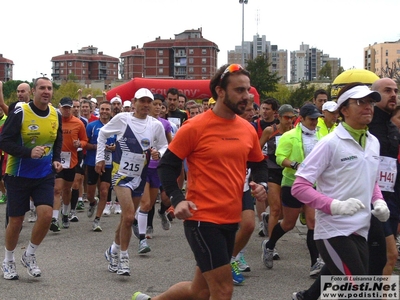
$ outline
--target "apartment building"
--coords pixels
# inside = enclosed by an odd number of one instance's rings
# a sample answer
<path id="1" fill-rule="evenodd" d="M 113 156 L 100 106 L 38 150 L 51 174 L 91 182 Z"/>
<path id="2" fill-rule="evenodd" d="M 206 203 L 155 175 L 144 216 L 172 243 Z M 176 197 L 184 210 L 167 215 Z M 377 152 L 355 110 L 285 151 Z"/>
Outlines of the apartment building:
<path id="1" fill-rule="evenodd" d="M 6 82 L 10 80 L 13 80 L 13 66 L 14 64 L 12 60 L 8 59 L 3 57 L 3 54 L 0 54 L 0 81 Z"/>
<path id="2" fill-rule="evenodd" d="M 364 48 L 364 69 L 369 70 L 373 72 L 379 76 L 387 74 L 389 68 L 394 68 L 400 72 L 400 40 L 392 42 L 376 43 Z"/>
<path id="3" fill-rule="evenodd" d="M 146 42 L 141 49 L 134 47 L 129 51 L 121 54 L 121 78 L 127 80 L 134 77 L 157 78 L 190 79 L 210 79 L 215 73 L 217 69 L 217 55 L 219 51 L 218 46 L 214 43 L 204 38 L 202 34 L 202 28 L 187 30 L 183 32 L 175 35 L 175 39 L 162 39 L 158 36 L 154 41 Z"/>
<path id="4" fill-rule="evenodd" d="M 65 51 L 63 55 L 54 56 L 51 60 L 52 64 L 52 73 L 51 75 L 54 81 L 60 81 L 72 78 L 76 80 L 90 82 L 90 81 L 101 80 L 106 83 L 110 83 L 113 81 L 118 79 L 119 58 L 113 57 L 103 54 L 103 52 L 98 52 L 98 48 L 92 45 L 90 46 L 81 48 L 78 53 L 74 53 L 72 51 Z"/>

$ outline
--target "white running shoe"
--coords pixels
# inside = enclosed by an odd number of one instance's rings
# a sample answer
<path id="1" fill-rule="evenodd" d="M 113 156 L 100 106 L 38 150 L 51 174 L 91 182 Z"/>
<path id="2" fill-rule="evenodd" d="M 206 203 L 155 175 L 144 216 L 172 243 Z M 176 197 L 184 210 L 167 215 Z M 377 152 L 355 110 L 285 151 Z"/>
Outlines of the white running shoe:
<path id="1" fill-rule="evenodd" d="M 15 261 L 10 261 L 4 262 L 3 260 L 2 267 L 3 275 L 4 279 L 11 280 L 17 280 L 19 277 L 16 271 L 16 266 Z"/>
<path id="2" fill-rule="evenodd" d="M 31 209 L 29 214 L 28 221 L 29 223 L 33 223 L 36 222 L 37 218 L 36 209 Z"/>
<path id="3" fill-rule="evenodd" d="M 114 203 L 114 214 L 121 214 L 122 211 L 121 210 L 120 204 L 118 203 Z"/>
<path id="4" fill-rule="evenodd" d="M 119 261 L 118 266 L 117 274 L 120 275 L 126 276 L 130 276 L 129 258 L 130 257 L 124 256 L 126 257 L 120 257 Z"/>
<path id="5" fill-rule="evenodd" d="M 105 207 L 103 211 L 103 216 L 109 216 L 111 213 L 111 202 L 107 202 Z"/>
<path id="6" fill-rule="evenodd" d="M 36 258 L 34 254 L 32 255 L 27 256 L 25 251 L 21 258 L 21 262 L 23 266 L 27 268 L 27 271 L 30 276 L 35 277 L 40 277 L 41 275 L 41 271 L 38 267 L 36 263 Z"/>

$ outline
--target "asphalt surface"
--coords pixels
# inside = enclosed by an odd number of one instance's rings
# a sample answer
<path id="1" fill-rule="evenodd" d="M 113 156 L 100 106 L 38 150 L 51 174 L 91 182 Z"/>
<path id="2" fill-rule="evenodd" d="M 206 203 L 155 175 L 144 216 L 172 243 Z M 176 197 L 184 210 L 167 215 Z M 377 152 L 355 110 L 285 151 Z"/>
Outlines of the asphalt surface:
<path id="1" fill-rule="evenodd" d="M 78 213 L 79 223 L 71 223 L 70 229 L 62 229 L 57 233 L 49 232 L 36 253 L 38 265 L 42 271 L 42 276 L 38 278 L 30 277 L 19 260 L 29 242 L 30 233 L 33 223 L 27 223 L 27 214 L 15 253 L 19 280 L 8 281 L 0 277 L 0 299 L 131 299 L 132 293 L 138 290 L 154 296 L 164 291 L 177 282 L 191 280 L 195 264 L 192 254 L 184 236 L 182 222 L 174 219 L 170 231 L 163 231 L 159 217 L 154 217 L 154 237 L 148 241 L 152 251 L 141 255 L 137 254 L 138 240 L 133 236 L 129 247 L 131 276 L 121 276 L 109 272 L 107 268 L 108 264 L 104 257 L 105 250 L 111 245 L 120 216 L 112 214 L 101 219 L 102 232 L 91 231 L 92 221 L 85 213 Z M 278 242 L 277 248 L 282 260 L 274 261 L 274 269 L 267 270 L 261 262 L 261 245 L 263 238 L 259 237 L 257 227 L 246 249 L 245 257 L 252 271 L 244 274 L 246 279 L 244 285 L 234 287 L 233 299 L 241 300 L 280 299 L 290 299 L 293 292 L 305 289 L 314 282 L 309 276 L 310 261 L 306 244 L 306 227 L 298 223 L 294 230 L 288 233 Z M 0 205 L 0 248 L 4 249 L 5 205 Z M 0 254 L 0 261 L 4 259 L 3 249 Z"/>

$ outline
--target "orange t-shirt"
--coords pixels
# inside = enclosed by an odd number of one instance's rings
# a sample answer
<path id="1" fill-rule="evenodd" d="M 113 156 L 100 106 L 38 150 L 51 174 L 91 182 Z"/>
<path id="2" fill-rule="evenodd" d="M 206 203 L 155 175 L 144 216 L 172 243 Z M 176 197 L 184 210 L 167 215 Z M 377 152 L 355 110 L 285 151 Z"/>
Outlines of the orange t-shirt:
<path id="1" fill-rule="evenodd" d="M 68 170 L 73 168 L 78 164 L 77 148 L 74 147 L 73 142 L 75 140 L 79 140 L 83 149 L 87 145 L 88 140 L 83 122 L 79 119 L 73 116 L 69 118 L 62 118 L 62 129 L 63 135 L 62 152 L 71 152 L 70 164 Z"/>
<path id="2" fill-rule="evenodd" d="M 186 121 L 177 133 L 169 146 L 170 151 L 182 159 L 187 158 L 188 168 L 188 188 L 186 199 L 195 203 L 197 208 L 190 220 L 203 221 L 218 224 L 227 224 L 240 222 L 241 217 L 243 189 L 246 171 L 246 165 L 247 161 L 258 162 L 264 159 L 256 132 L 251 123 L 237 116 L 233 121 L 216 116 L 212 110 L 208 111 Z"/>

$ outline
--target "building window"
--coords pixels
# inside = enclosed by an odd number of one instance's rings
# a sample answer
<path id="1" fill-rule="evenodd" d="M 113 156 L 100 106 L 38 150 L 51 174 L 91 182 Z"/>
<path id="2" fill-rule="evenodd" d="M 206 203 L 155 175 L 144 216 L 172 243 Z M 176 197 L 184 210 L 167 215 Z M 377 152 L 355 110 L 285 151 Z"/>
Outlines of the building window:
<path id="1" fill-rule="evenodd" d="M 85 62 L 83 62 L 82 65 L 82 67 L 85 67 Z"/>
<path id="2" fill-rule="evenodd" d="M 162 65 L 163 63 L 163 59 L 159 59 L 159 64 Z"/>
<path id="3" fill-rule="evenodd" d="M 86 74 L 86 71 L 84 70 L 83 69 L 82 74 Z"/>
<path id="4" fill-rule="evenodd" d="M 207 59 L 206 58 L 202 58 L 202 64 L 206 64 L 207 63 Z"/>
<path id="5" fill-rule="evenodd" d="M 194 54 L 194 49 L 189 49 L 189 54 Z"/>
<path id="6" fill-rule="evenodd" d="M 194 63 L 194 59 L 193 58 L 189 58 L 189 63 L 192 64 Z"/>
<path id="7" fill-rule="evenodd" d="M 72 66 L 72 62 L 68 62 L 68 66 L 71 67 Z"/>
<path id="8" fill-rule="evenodd" d="M 388 50 L 386 50 L 386 56 L 388 56 Z"/>
<path id="9" fill-rule="evenodd" d="M 207 49 L 202 49 L 202 54 L 207 54 Z"/>
<path id="10" fill-rule="evenodd" d="M 207 72 L 207 68 L 202 68 L 202 73 L 206 73 Z"/>
<path id="11" fill-rule="evenodd" d="M 194 68 L 193 67 L 189 67 L 188 69 L 189 73 L 194 73 Z"/>
<path id="12" fill-rule="evenodd" d="M 163 55 L 163 50 L 158 50 L 158 55 L 161 56 Z"/>
<path id="13" fill-rule="evenodd" d="M 60 70 L 60 73 L 63 74 L 64 72 L 64 70 Z"/>
<path id="14" fill-rule="evenodd" d="M 64 66 L 64 62 L 61 62 L 60 65 L 62 68 Z"/>
<path id="15" fill-rule="evenodd" d="M 159 68 L 158 72 L 159 74 L 163 74 L 163 68 Z"/>
<path id="16" fill-rule="evenodd" d="M 72 70 L 68 70 L 70 71 L 67 73 L 71 74 L 72 72 Z"/>

